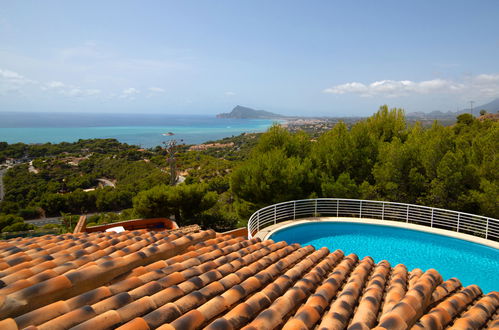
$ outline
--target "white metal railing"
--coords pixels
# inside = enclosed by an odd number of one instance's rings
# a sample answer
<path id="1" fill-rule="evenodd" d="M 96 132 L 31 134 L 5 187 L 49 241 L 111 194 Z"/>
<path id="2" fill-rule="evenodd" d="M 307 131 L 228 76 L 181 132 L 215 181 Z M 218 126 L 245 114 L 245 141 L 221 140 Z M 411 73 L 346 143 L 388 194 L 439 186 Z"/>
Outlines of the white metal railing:
<path id="1" fill-rule="evenodd" d="M 438 228 L 467 234 L 499 242 L 499 223 L 498 219 L 461 212 L 418 205 L 381 201 L 328 198 L 320 198 L 318 199 L 310 199 L 289 201 L 268 206 L 256 211 L 250 218 L 248 222 L 248 235 L 250 239 L 263 228 L 278 223 L 278 222 L 310 217 L 343 217 L 364 218 L 404 222 Z"/>

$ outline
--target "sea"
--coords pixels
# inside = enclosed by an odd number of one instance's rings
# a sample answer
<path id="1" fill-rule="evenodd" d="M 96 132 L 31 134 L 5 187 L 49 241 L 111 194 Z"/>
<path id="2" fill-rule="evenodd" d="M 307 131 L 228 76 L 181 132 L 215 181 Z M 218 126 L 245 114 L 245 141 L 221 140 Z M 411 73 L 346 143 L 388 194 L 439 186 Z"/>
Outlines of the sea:
<path id="1" fill-rule="evenodd" d="M 197 144 L 242 134 L 266 131 L 275 121 L 262 119 L 222 119 L 212 115 L 133 114 L 72 113 L 10 112 L 0 112 L 0 140 L 10 144 L 20 142 L 32 144 L 51 142 L 51 143 L 74 142 L 80 139 L 115 138 L 121 142 L 146 148 L 151 148 L 174 139 L 179 143 L 192 144 Z"/>

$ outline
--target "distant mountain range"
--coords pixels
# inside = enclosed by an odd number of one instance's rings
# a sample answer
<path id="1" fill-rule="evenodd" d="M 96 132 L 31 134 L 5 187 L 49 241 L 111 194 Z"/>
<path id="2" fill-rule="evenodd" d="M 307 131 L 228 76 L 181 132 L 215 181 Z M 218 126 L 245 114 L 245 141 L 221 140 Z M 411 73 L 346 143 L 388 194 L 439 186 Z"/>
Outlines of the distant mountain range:
<path id="1" fill-rule="evenodd" d="M 486 110 L 491 113 L 494 113 L 499 111 L 499 98 L 496 99 L 486 104 L 479 106 L 473 108 L 479 111 L 483 109 Z"/>
<path id="2" fill-rule="evenodd" d="M 418 112 L 408 113 L 406 117 L 419 118 L 433 119 L 450 118 L 454 118 L 460 114 L 465 113 L 470 113 L 471 108 L 466 108 L 468 109 L 463 109 L 455 112 L 449 111 L 448 112 L 434 111 L 427 113 L 422 112 Z M 485 110 L 490 113 L 495 113 L 499 111 L 499 98 L 485 104 L 473 107 L 473 115 L 479 116 L 480 110 Z"/>
<path id="3" fill-rule="evenodd" d="M 293 118 L 282 115 L 263 110 L 256 110 L 248 107 L 237 105 L 228 113 L 221 113 L 216 116 L 218 118 L 247 119 L 274 119 Z M 455 112 L 449 111 L 445 112 L 439 111 L 433 111 L 428 113 L 424 112 L 416 112 L 408 113 L 406 117 L 417 119 L 454 119 L 459 115 L 463 113 L 470 113 L 470 108 L 464 109 Z M 473 107 L 473 114 L 478 117 L 481 110 L 485 110 L 489 113 L 495 114 L 499 112 L 499 98 L 485 104 Z"/>
<path id="4" fill-rule="evenodd" d="M 284 118 L 285 116 L 262 110 L 257 110 L 247 107 L 238 105 L 234 107 L 230 113 L 222 113 L 217 115 L 217 118 L 223 118 L 244 119 L 273 119 Z"/>

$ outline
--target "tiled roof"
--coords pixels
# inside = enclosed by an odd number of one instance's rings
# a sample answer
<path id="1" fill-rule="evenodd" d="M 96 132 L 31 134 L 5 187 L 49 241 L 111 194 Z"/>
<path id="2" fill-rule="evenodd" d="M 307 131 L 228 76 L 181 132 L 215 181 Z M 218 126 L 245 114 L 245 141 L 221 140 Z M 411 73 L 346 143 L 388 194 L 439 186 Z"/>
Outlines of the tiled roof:
<path id="1" fill-rule="evenodd" d="M 309 329 L 481 329 L 499 329 L 499 292 L 491 292 L 485 296 L 475 284 L 464 288 L 456 278 L 444 280 L 437 271 L 408 270 L 402 265 L 392 266 L 384 260 L 376 264 L 368 257 L 361 260 L 354 254 L 346 256 L 339 250 L 332 252 L 325 248 L 316 250 L 311 246 L 288 245 L 284 242 L 251 240 L 182 227 L 178 232 L 149 232 L 143 231 L 52 236 L 11 240 L 0 243 L 0 278 L 4 286 L 0 290 L 0 329 L 139 329 Z"/>

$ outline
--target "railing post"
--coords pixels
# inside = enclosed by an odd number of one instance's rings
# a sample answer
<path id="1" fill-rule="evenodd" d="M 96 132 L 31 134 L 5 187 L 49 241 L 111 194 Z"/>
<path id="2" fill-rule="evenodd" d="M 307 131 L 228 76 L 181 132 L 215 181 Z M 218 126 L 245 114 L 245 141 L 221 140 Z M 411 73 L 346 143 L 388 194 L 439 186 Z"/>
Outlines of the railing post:
<path id="1" fill-rule="evenodd" d="M 274 226 L 276 223 L 276 219 L 277 221 L 276 217 L 277 209 L 277 205 L 274 205 Z"/>
<path id="2" fill-rule="evenodd" d="M 296 201 L 293 201 L 293 220 L 296 220 Z"/>
<path id="3" fill-rule="evenodd" d="M 336 214 L 337 212 L 337 217 L 339 217 L 339 199 L 337 199 L 337 211 Z"/>
<path id="4" fill-rule="evenodd" d="M 485 233 L 485 239 L 488 239 L 488 235 L 489 221 L 491 219 L 487 218 Z"/>
<path id="5" fill-rule="evenodd" d="M 317 199 L 315 199 L 315 204 L 314 213 L 314 217 L 318 216 L 317 215 Z"/>
<path id="6" fill-rule="evenodd" d="M 409 205 L 407 205 L 406 219 L 406 223 L 408 223 L 409 219 Z"/>
<path id="7" fill-rule="evenodd" d="M 460 213 L 458 213 L 457 223 L 457 227 L 456 231 L 459 232 L 460 220 Z"/>
<path id="8" fill-rule="evenodd" d="M 385 208 L 385 204 L 386 203 L 382 202 L 382 220 L 384 220 L 384 214 Z"/>
<path id="9" fill-rule="evenodd" d="M 362 218 L 362 199 L 360 202 L 360 205 L 359 218 Z"/>
<path id="10" fill-rule="evenodd" d="M 431 220 L 431 227 L 433 227 L 433 222 L 434 214 L 434 210 L 432 207 Z"/>
<path id="11" fill-rule="evenodd" d="M 260 217 L 260 211 L 258 211 L 257 216 L 257 232 L 259 232 Z"/>

